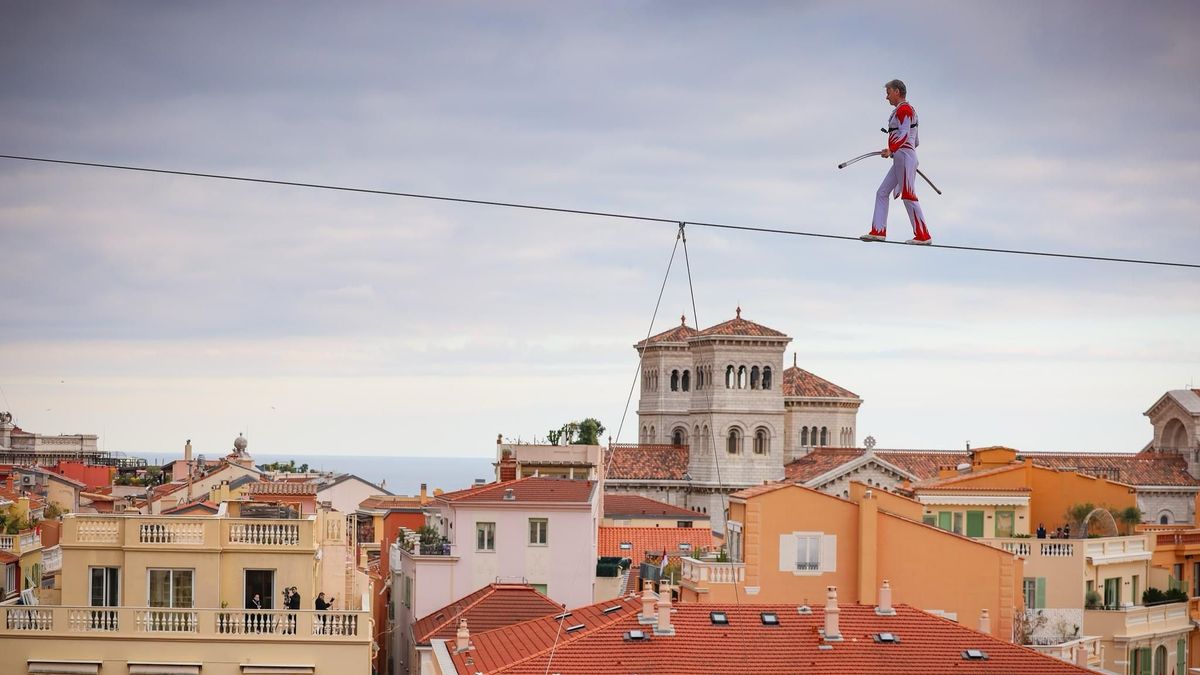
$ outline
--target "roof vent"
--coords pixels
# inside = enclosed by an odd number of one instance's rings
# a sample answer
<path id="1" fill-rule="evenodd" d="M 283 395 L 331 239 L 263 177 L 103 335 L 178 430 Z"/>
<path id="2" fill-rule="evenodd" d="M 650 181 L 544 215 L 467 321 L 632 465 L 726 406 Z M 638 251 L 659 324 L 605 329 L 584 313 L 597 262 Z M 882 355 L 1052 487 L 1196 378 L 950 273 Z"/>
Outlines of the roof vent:
<path id="1" fill-rule="evenodd" d="M 633 629 L 625 633 L 624 638 L 627 641 L 643 641 L 648 639 L 645 631 L 640 629 Z"/>
<path id="2" fill-rule="evenodd" d="M 602 614 L 609 614 L 613 612 L 621 609 L 621 605 L 613 605 L 615 606 L 608 607 L 602 610 Z"/>
<path id="3" fill-rule="evenodd" d="M 806 604 L 802 605 L 798 608 L 798 613 L 802 615 L 812 615 L 812 609 Z"/>
<path id="4" fill-rule="evenodd" d="M 511 501 L 516 499 L 514 491 L 512 488 L 506 488 L 502 499 L 506 500 Z"/>
<path id="5" fill-rule="evenodd" d="M 552 618 L 560 621 L 571 616 L 572 612 L 568 611 L 554 616 Z"/>
<path id="6" fill-rule="evenodd" d="M 962 658 L 965 660 L 977 661 L 982 660 L 988 660 L 988 655 L 983 651 L 979 649 L 967 649 L 962 652 Z"/>
<path id="7" fill-rule="evenodd" d="M 893 633 L 887 632 L 882 632 L 874 635 L 875 642 L 880 643 L 894 644 L 900 642 L 899 637 Z"/>
<path id="8" fill-rule="evenodd" d="M 622 550 L 630 550 L 634 547 L 631 542 L 620 542 L 619 547 Z"/>
<path id="9" fill-rule="evenodd" d="M 585 624 L 575 624 L 577 625 L 568 626 L 565 630 L 568 634 L 585 628 Z"/>
<path id="10" fill-rule="evenodd" d="M 713 625 L 728 625 L 729 623 L 727 613 L 720 611 L 710 612 L 710 620 Z"/>
<path id="11" fill-rule="evenodd" d="M 775 626 L 779 625 L 779 619 L 777 613 L 773 612 L 761 612 L 760 617 L 763 625 Z"/>
<path id="12" fill-rule="evenodd" d="M 691 543 L 683 542 L 678 545 L 679 550 L 684 551 L 690 551 L 692 547 Z"/>

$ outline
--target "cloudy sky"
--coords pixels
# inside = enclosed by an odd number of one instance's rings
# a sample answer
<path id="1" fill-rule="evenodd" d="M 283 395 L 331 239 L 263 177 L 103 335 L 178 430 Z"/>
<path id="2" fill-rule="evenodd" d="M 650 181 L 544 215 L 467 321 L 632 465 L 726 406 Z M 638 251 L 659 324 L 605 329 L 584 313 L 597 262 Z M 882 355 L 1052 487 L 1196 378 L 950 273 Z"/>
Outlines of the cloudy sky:
<path id="1" fill-rule="evenodd" d="M 884 161 L 875 159 L 838 172 L 837 162 L 882 146 L 883 82 L 900 76 L 921 118 L 921 165 L 946 194 L 918 189 L 936 242 L 1200 262 L 1200 5 L 1190 3 L 1032 2 L 889 3 L 206 3 L 5 3 L 0 18 L 0 153 L 255 176 L 856 235 L 866 231 Z M 24 428 L 45 433 L 98 433 L 109 450 L 167 455 L 192 438 L 202 453 L 224 451 L 239 431 L 249 434 L 251 452 L 487 456 L 498 434 L 529 439 L 569 419 L 596 415 L 615 434 L 637 362 L 632 343 L 645 335 L 676 232 L 667 225 L 0 160 L 0 401 Z M 800 365 L 863 396 L 858 438 L 873 434 L 882 447 L 961 448 L 966 441 L 1038 450 L 1136 451 L 1150 438 L 1143 412 L 1166 390 L 1200 383 L 1200 271 L 926 249 L 690 228 L 689 247 L 701 326 L 743 315 L 789 334 Z M 673 269 L 655 332 L 692 315 L 683 268 Z M 894 239 L 911 236 L 897 203 L 890 225 Z"/>

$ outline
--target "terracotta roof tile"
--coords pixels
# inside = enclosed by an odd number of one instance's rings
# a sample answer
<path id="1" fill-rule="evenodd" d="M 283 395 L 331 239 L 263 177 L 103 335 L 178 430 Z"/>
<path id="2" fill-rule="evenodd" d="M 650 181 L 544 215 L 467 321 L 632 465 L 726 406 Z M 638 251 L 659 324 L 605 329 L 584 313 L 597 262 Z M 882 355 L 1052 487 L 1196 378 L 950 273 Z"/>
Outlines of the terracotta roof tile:
<path id="1" fill-rule="evenodd" d="M 273 482 L 253 482 L 245 486 L 245 493 L 252 495 L 281 495 L 316 496 L 318 485 L 311 483 Z"/>
<path id="2" fill-rule="evenodd" d="M 421 498 L 417 496 L 373 495 L 361 501 L 358 508 L 367 509 L 394 510 L 402 510 L 420 509 L 422 506 Z"/>
<path id="3" fill-rule="evenodd" d="M 646 444 L 644 445 L 614 445 L 611 451 L 611 461 L 608 461 L 607 478 L 618 480 L 652 479 L 657 480 L 683 480 L 688 468 L 689 455 L 688 446 Z"/>
<path id="4" fill-rule="evenodd" d="M 792 462 L 785 465 L 785 476 L 787 480 L 798 482 L 804 482 L 821 475 L 861 456 L 864 451 L 856 448 L 816 448 L 808 454 Z"/>
<path id="5" fill-rule="evenodd" d="M 505 482 L 495 482 L 480 486 L 438 495 L 435 499 L 457 503 L 549 503 L 585 503 L 589 501 L 596 483 L 593 481 L 533 476 Z M 508 501 L 504 498 L 510 489 L 514 498 Z"/>
<path id="6" fill-rule="evenodd" d="M 812 397 L 835 398 L 859 398 L 856 394 L 801 368 L 794 366 L 783 371 L 782 388 L 784 397 Z"/>
<path id="7" fill-rule="evenodd" d="M 715 549 L 716 543 L 709 528 L 647 527 L 612 527 L 602 526 L 598 528 L 597 556 L 628 557 L 636 564 L 645 559 L 647 555 L 658 556 L 666 549 L 669 558 L 698 555 L 701 551 Z"/>
<path id="8" fill-rule="evenodd" d="M 665 343 L 686 343 L 688 339 L 698 334 L 697 330 L 686 325 L 686 316 L 682 316 L 680 325 L 652 336 L 635 344 L 635 347 Z"/>
<path id="9" fill-rule="evenodd" d="M 542 617 L 551 616 L 562 612 L 562 606 L 527 585 L 493 583 L 474 592 L 445 607 L 438 609 L 414 623 L 412 627 L 414 640 L 417 644 L 426 645 L 433 639 L 454 639 L 460 618 L 466 618 L 469 632 L 483 632 Z"/>
<path id="10" fill-rule="evenodd" d="M 1082 674 L 1091 671 L 971 629 L 905 605 L 895 605 L 895 616 L 877 616 L 874 606 L 841 604 L 839 621 L 843 639 L 827 649 L 819 631 L 824 627 L 824 607 L 814 607 L 811 614 L 798 614 L 794 605 L 755 605 L 675 604 L 671 619 L 675 634 L 662 637 L 637 621 L 639 600 L 626 598 L 610 603 L 620 608 L 608 615 L 594 616 L 596 605 L 576 611 L 561 621 L 566 625 L 583 624 L 583 628 L 568 633 L 557 631 L 558 623 L 552 617 L 471 635 L 473 649 L 452 655 L 458 673 L 525 673 L 541 675 L 549 670 L 565 674 L 613 672 L 662 673 L 847 673 L 890 675 L 896 673 L 951 674 L 974 673 L 1005 673 L 1013 675 Z M 987 654 L 987 660 L 971 661 L 962 656 L 966 649 L 978 649 Z M 888 631 L 900 639 L 894 643 L 876 643 L 874 635 Z M 709 612 L 724 611 L 729 624 L 713 625 Z M 630 642 L 625 633 L 634 629 L 646 631 L 647 639 Z M 761 613 L 775 613 L 779 625 L 763 625 Z"/>
<path id="11" fill-rule="evenodd" d="M 697 335 L 701 337 L 715 336 L 775 337 L 787 338 L 787 334 L 741 318 L 741 308 L 737 307 L 735 318 L 710 327 L 700 331 Z"/>
<path id="12" fill-rule="evenodd" d="M 605 493 L 604 498 L 604 516 L 612 518 L 621 517 L 666 517 L 690 519 L 709 519 L 706 515 L 681 507 L 637 495 L 618 493 Z"/>

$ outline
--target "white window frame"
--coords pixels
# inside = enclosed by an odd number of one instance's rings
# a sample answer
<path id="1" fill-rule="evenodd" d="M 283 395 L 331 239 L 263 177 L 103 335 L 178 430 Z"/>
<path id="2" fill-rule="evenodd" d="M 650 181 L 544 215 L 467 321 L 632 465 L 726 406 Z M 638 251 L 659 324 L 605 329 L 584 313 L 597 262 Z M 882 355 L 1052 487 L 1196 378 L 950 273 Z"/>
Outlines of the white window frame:
<path id="1" fill-rule="evenodd" d="M 496 531 L 496 523 L 493 521 L 476 521 L 475 543 L 477 552 L 495 552 L 496 548 L 496 543 L 495 539 Z M 480 535 L 485 534 L 484 541 L 481 542 Z M 481 547 L 481 543 L 489 545 L 485 547 Z"/>
<path id="2" fill-rule="evenodd" d="M 837 535 L 811 531 L 782 533 L 779 536 L 779 571 L 791 573 L 796 576 L 816 576 L 837 571 Z"/>
<path id="3" fill-rule="evenodd" d="M 529 546 L 548 546 L 548 518 L 529 518 Z M 540 525 L 541 527 L 535 529 L 535 525 Z M 534 536 L 540 534 L 540 536 Z M 536 540 L 540 538 L 540 541 Z"/>
<path id="4" fill-rule="evenodd" d="M 194 568 L 159 568 L 147 568 L 146 573 L 146 606 L 151 607 L 151 577 L 153 572 L 166 572 L 170 573 L 168 582 L 169 588 L 168 597 L 171 604 L 160 609 L 194 609 L 196 604 L 195 589 L 196 576 Z M 192 605 L 189 607 L 174 607 L 174 601 L 175 597 L 174 590 L 175 585 L 174 583 L 176 572 L 186 572 L 190 573 L 191 583 L 191 595 Z"/>
<path id="5" fill-rule="evenodd" d="M 796 552 L 796 570 L 802 572 L 816 572 L 821 570 L 821 534 L 804 534 L 795 536 Z"/>
<path id="6" fill-rule="evenodd" d="M 5 563 L 4 598 L 17 593 L 17 563 Z"/>
<path id="7" fill-rule="evenodd" d="M 108 605 L 92 605 L 93 591 L 93 570 L 103 570 L 104 586 L 102 590 L 105 598 L 109 597 L 108 589 L 109 583 L 109 577 L 108 570 L 116 570 L 116 590 L 112 595 L 116 598 L 117 604 L 112 606 L 121 606 L 121 568 L 118 566 L 104 566 L 99 565 L 88 567 L 88 600 L 89 606 L 96 607 L 110 606 Z"/>

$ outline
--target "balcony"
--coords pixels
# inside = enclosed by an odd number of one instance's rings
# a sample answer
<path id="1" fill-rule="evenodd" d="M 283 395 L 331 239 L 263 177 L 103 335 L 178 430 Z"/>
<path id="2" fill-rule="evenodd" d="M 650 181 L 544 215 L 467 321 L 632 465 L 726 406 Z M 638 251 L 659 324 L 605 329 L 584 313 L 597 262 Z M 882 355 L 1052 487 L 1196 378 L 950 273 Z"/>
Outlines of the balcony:
<path id="1" fill-rule="evenodd" d="M 41 533 L 36 530 L 29 530 L 16 534 L 10 534 L 0 535 L 0 551 L 5 551 L 19 556 L 23 553 L 27 553 L 42 547 Z"/>
<path id="2" fill-rule="evenodd" d="M 62 552 L 60 546 L 56 545 L 42 550 L 42 570 L 43 574 L 54 574 L 61 571 L 62 563 Z"/>
<path id="3" fill-rule="evenodd" d="M 1043 654 L 1068 662 L 1093 668 L 1100 668 L 1103 664 L 1104 651 L 1100 636 L 1086 636 L 1073 640 L 1055 644 L 1030 644 L 1026 646 Z M 1080 658 L 1087 658 L 1081 662 Z"/>
<path id="4" fill-rule="evenodd" d="M 1158 634 L 1190 631 L 1189 603 L 1177 602 L 1152 606 L 1132 606 L 1115 609 L 1105 609 L 1085 610 L 1083 630 L 1088 634 L 1130 639 Z"/>
<path id="5" fill-rule="evenodd" d="M 64 519 L 62 545 L 68 548 L 100 548 L 200 550 L 230 549 L 237 550 L 316 550 L 314 532 L 316 517 L 312 516 L 301 520 L 282 519 L 231 518 L 222 516 L 188 517 L 131 515 L 103 516 L 68 514 Z"/>
<path id="6" fill-rule="evenodd" d="M 1146 535 L 1135 535 L 1131 536 L 1110 537 L 1087 539 L 1047 539 L 1023 538 L 982 539 L 980 541 L 1022 557 L 1036 565 L 1038 561 L 1045 559 L 1061 560 L 1066 559 L 1075 559 L 1081 561 L 1086 558 L 1094 564 L 1102 564 L 1146 560 L 1150 559 L 1152 552 Z"/>
<path id="7" fill-rule="evenodd" d="M 681 580 L 694 586 L 726 584 L 739 584 L 745 582 L 745 568 L 744 563 L 702 561 L 688 557 L 682 558 Z"/>
<path id="8" fill-rule="evenodd" d="M 254 642 L 296 642 L 369 643 L 371 639 L 370 613 L 366 611 L 269 610 L 257 611 L 218 609 L 176 609 L 133 607 L 3 606 L 0 610 L 0 637 L 36 636 L 90 638 L 105 640 L 124 637 L 142 640 L 194 640 L 198 638 Z"/>

